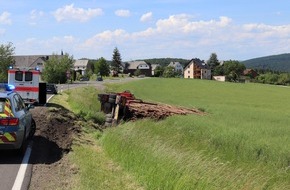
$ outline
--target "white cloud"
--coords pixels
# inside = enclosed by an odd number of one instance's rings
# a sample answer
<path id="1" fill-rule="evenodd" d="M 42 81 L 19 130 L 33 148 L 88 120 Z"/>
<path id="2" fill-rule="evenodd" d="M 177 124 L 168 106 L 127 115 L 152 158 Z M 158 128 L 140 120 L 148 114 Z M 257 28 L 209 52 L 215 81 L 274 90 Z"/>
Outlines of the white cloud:
<path id="1" fill-rule="evenodd" d="M 35 20 L 33 19 L 38 19 L 40 17 L 44 16 L 44 12 L 35 10 L 32 10 L 30 13 L 30 19 Z"/>
<path id="2" fill-rule="evenodd" d="M 22 46 L 23 51 L 41 51 L 34 47 L 43 47 L 43 52 L 50 53 L 54 51 L 56 46 L 78 58 L 84 57 L 93 58 L 102 56 L 109 60 L 115 46 L 121 51 L 123 61 L 127 61 L 131 59 L 136 59 L 160 57 L 174 57 L 189 58 L 198 57 L 202 59 L 208 59 L 212 52 L 216 52 L 220 59 L 237 59 L 250 58 L 251 55 L 272 54 L 271 52 L 281 53 L 286 52 L 290 49 L 290 25 L 269 25 L 261 23 L 249 23 L 242 25 L 236 24 L 231 18 L 223 16 L 214 19 L 204 20 L 198 20 L 191 15 L 183 14 L 178 15 L 172 15 L 167 18 L 160 19 L 152 26 L 142 30 L 131 32 L 121 28 L 120 29 L 103 31 L 85 39 L 80 40 L 72 36 L 55 37 L 44 41 L 34 39 L 30 41 L 30 47 Z M 32 47 L 31 43 L 37 44 Z"/>
<path id="3" fill-rule="evenodd" d="M 153 13 L 152 12 L 148 12 L 148 13 L 143 14 L 140 19 L 141 22 L 146 22 L 151 20 L 153 15 Z"/>
<path id="4" fill-rule="evenodd" d="M 130 34 L 126 32 L 127 31 L 120 29 L 118 29 L 113 31 L 108 30 L 101 33 L 97 34 L 91 38 L 86 40 L 84 44 L 82 45 L 84 48 L 87 47 L 91 48 L 89 47 L 96 45 L 94 44 L 102 45 L 106 45 L 114 43 L 123 42 L 130 37 Z"/>
<path id="5" fill-rule="evenodd" d="M 126 57 L 131 59 L 151 57 L 180 57 L 187 58 L 198 57 L 202 59 L 207 59 L 211 52 L 216 52 L 223 60 L 226 56 L 231 59 L 235 59 L 236 52 L 240 51 L 240 56 L 249 55 L 249 49 L 252 54 L 263 54 L 267 55 L 267 52 L 286 52 L 290 47 L 289 41 L 290 37 L 290 25 L 275 26 L 262 24 L 257 24 L 235 25 L 230 17 L 221 17 L 217 19 L 207 20 L 195 20 L 189 15 L 181 14 L 183 15 L 173 15 L 165 19 L 161 19 L 156 22 L 155 27 L 151 27 L 141 31 L 130 33 L 121 29 L 113 31 L 107 31 L 97 34 L 92 38 L 86 41 L 86 49 L 94 49 L 97 43 L 99 47 L 105 47 L 105 49 L 110 49 L 109 47 L 119 46 L 127 50 L 123 52 Z"/>
<path id="6" fill-rule="evenodd" d="M 12 20 L 10 18 L 10 13 L 5 11 L 6 12 L 3 12 L 0 16 L 0 24 L 11 24 L 12 22 Z"/>
<path id="7" fill-rule="evenodd" d="M 81 22 L 85 22 L 94 17 L 102 15 L 103 13 L 102 9 L 98 8 L 94 9 L 90 9 L 76 8 L 75 9 L 74 4 L 70 4 L 72 5 L 67 5 L 63 7 L 56 10 L 53 14 L 57 21 L 60 22 L 66 20 L 77 20 Z"/>
<path id="8" fill-rule="evenodd" d="M 33 54 L 40 54 L 38 55 L 45 54 L 51 54 L 53 53 L 60 54 L 62 50 L 69 53 L 70 54 L 74 54 L 75 52 L 74 50 L 79 43 L 80 43 L 78 39 L 70 35 L 66 36 L 53 36 L 52 38 L 41 40 L 43 39 L 33 38 L 27 38 L 24 42 L 16 44 L 16 54 L 28 55 Z"/>
<path id="9" fill-rule="evenodd" d="M 128 48 L 128 57 L 133 58 L 140 54 L 154 56 L 155 54 L 162 53 L 173 55 L 181 51 L 189 53 L 194 49 L 201 49 L 208 46 L 215 45 L 218 45 L 222 40 L 223 44 L 231 41 L 232 36 L 225 35 L 223 34 L 229 31 L 237 32 L 240 30 L 234 31 L 231 18 L 225 17 L 221 17 L 217 20 L 213 20 L 203 21 L 204 20 L 196 21 L 192 20 L 194 16 L 183 14 L 178 15 L 172 15 L 165 19 L 161 19 L 156 22 L 155 27 L 150 27 L 144 30 L 130 33 L 122 29 L 112 31 L 108 30 L 97 34 L 91 38 L 87 39 L 81 46 L 81 47 L 90 51 L 96 50 L 98 47 L 121 46 Z M 176 55 L 174 56 L 181 57 L 185 55 Z M 208 56 L 211 52 L 207 52 Z"/>
<path id="10" fill-rule="evenodd" d="M 129 10 L 117 10 L 116 12 L 115 10 L 115 15 L 116 15 L 120 17 L 129 17 L 131 13 L 130 12 Z"/>
<path id="11" fill-rule="evenodd" d="M 30 23 L 28 24 L 32 25 L 36 25 L 38 20 L 42 17 L 44 16 L 44 12 L 35 10 L 32 10 L 30 13 Z"/>

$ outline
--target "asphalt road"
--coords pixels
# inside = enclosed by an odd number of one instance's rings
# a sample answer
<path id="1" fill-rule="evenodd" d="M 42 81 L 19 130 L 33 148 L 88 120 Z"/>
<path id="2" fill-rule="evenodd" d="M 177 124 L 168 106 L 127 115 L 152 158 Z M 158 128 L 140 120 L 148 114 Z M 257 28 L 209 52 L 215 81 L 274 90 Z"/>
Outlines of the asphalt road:
<path id="1" fill-rule="evenodd" d="M 18 172 L 20 165 L 22 161 L 22 157 L 18 155 L 11 151 L 0 151 L 0 184 L 1 182 L 0 189 L 3 190 L 11 190 L 12 188 Z"/>
<path id="2" fill-rule="evenodd" d="M 0 150 L 0 190 L 10 190 L 12 189 L 16 179 L 16 177 L 19 171 L 23 158 L 23 156 L 19 156 L 21 155 L 15 153 L 15 151 L 6 151 Z M 58 87 L 58 91 L 60 92 L 69 89 L 85 86 L 95 86 L 99 89 L 103 89 L 105 88 L 103 84 L 108 83 L 120 83 L 127 82 L 133 80 L 139 80 L 144 78 L 125 78 L 123 79 L 109 79 L 102 81 L 87 81 L 75 82 L 72 84 L 61 84 L 57 85 Z M 28 188 L 30 180 L 32 168 L 32 165 L 28 163 L 27 169 L 25 174 L 24 177 L 24 181 L 23 181 L 21 190 L 25 190 Z M 53 95 L 47 95 L 47 99 L 52 96 Z M 33 150 L 33 145 L 32 148 Z"/>

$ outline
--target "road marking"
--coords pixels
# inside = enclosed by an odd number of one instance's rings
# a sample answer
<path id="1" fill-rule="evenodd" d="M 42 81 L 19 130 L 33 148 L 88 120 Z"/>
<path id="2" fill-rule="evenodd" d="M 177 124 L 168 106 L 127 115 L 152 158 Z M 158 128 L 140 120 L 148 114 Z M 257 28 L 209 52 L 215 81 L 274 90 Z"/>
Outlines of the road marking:
<path id="1" fill-rule="evenodd" d="M 13 186 L 12 189 L 13 190 L 21 190 L 22 184 L 23 183 L 26 171 L 29 161 L 30 155 L 31 155 L 32 147 L 32 141 L 27 147 L 26 151 L 24 156 L 20 167 L 18 171 L 18 173 Z"/>
<path id="2" fill-rule="evenodd" d="M 49 97 L 47 101 L 47 104 L 50 100 L 50 99 L 55 95 L 53 95 Z"/>

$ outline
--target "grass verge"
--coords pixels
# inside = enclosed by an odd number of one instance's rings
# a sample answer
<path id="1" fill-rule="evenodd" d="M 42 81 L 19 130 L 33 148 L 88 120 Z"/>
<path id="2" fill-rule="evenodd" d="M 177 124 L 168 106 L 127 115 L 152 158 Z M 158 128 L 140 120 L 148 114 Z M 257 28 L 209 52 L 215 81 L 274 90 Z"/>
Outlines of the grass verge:
<path id="1" fill-rule="evenodd" d="M 103 181 L 107 178 L 117 180 L 121 176 L 114 178 L 115 171 L 111 172 L 108 166 L 112 162 L 115 167 L 120 169 L 121 175 L 130 177 L 123 189 L 137 188 L 152 189 L 290 189 L 290 175 L 289 170 L 290 156 L 290 129 L 288 125 L 290 121 L 289 112 L 290 106 L 286 101 L 290 94 L 290 89 L 258 84 L 246 84 L 220 83 L 212 81 L 175 79 L 147 79 L 129 83 L 110 86 L 110 91 L 116 91 L 129 90 L 134 93 L 136 97 L 146 101 L 159 102 L 187 107 L 195 107 L 207 112 L 207 116 L 174 116 L 159 122 L 146 119 L 135 122 L 127 123 L 117 127 L 108 129 L 102 134 L 94 132 L 89 128 L 85 128 L 85 136 L 90 137 L 87 143 L 80 142 L 75 148 L 71 158 L 80 168 L 80 183 L 90 177 L 81 175 L 92 172 L 90 176 L 97 175 L 96 168 L 101 168 L 107 174 L 96 177 Z M 85 106 L 80 108 L 73 103 L 77 98 L 74 93 L 70 93 L 68 98 L 73 98 L 68 102 L 73 110 L 86 110 Z M 119 187 L 121 182 L 110 182 L 112 187 L 106 188 L 106 183 L 101 185 L 103 189 L 113 189 Z M 95 164 L 97 158 L 99 163 L 104 163 L 102 167 Z M 88 96 L 89 92 L 85 92 L 82 98 Z M 96 184 L 92 181 L 90 186 L 94 188 Z M 84 189 L 89 188 L 83 184 Z M 90 160 L 85 163 L 84 159 Z"/>
<path id="2" fill-rule="evenodd" d="M 67 155 L 67 159 L 71 166 L 77 171 L 69 181 L 74 185 L 70 185 L 70 189 L 84 190 L 88 189 L 105 190 L 103 189 L 122 190 L 126 189 L 139 190 L 144 189 L 133 179 L 135 178 L 121 168 L 119 164 L 115 162 L 104 152 L 102 146 L 98 143 L 103 133 L 90 126 L 93 126 L 89 123 L 99 118 L 100 117 L 90 117 L 94 114 L 100 114 L 101 121 L 102 114 L 98 113 L 100 109 L 100 104 L 97 100 L 97 95 L 98 91 L 93 87 L 85 87 L 83 88 L 78 88 L 63 92 L 52 99 L 51 103 L 59 104 L 79 115 L 83 116 L 88 119 L 80 124 L 82 127 L 82 135 L 76 138 L 72 147 L 72 151 Z M 61 189 L 67 189 L 67 187 L 58 187 Z"/>

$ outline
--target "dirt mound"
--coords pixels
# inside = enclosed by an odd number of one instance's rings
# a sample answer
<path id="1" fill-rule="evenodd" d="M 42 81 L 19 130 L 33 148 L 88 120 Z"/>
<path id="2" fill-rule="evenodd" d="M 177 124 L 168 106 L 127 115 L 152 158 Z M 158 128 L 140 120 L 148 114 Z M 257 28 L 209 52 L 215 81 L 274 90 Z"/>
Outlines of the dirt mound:
<path id="1" fill-rule="evenodd" d="M 57 155 L 61 156 L 63 153 L 67 152 L 71 149 L 71 145 L 73 140 L 73 135 L 80 132 L 80 127 L 75 125 L 75 121 L 77 120 L 76 116 L 64 108 L 58 106 L 58 107 L 51 106 L 49 107 L 36 107 L 35 109 L 31 110 L 37 125 L 37 128 L 34 139 L 34 149 L 41 146 L 42 152 L 49 150 L 54 153 L 58 153 Z"/>
<path id="2" fill-rule="evenodd" d="M 191 114 L 204 115 L 205 113 L 197 109 L 193 109 L 178 107 L 165 104 L 158 104 L 142 102 L 131 102 L 128 107 L 127 113 L 125 117 L 125 120 L 136 120 L 142 118 L 150 118 L 158 120 L 163 119 L 164 119 L 169 116 L 176 115 L 184 115 Z"/>
<path id="3" fill-rule="evenodd" d="M 75 135 L 80 134 L 81 128 L 76 124 L 79 119 L 75 115 L 64 108 L 57 105 L 49 105 L 49 107 L 36 107 L 33 109 L 31 111 L 36 122 L 37 127 L 35 135 L 33 139 L 33 145 L 30 163 L 33 164 L 33 173 L 29 189 L 31 190 L 38 189 L 51 189 L 56 188 L 60 186 L 66 186 L 69 184 L 66 184 L 71 175 L 75 173 L 76 168 L 71 167 L 68 163 L 65 155 L 71 150 L 71 146 Z"/>

